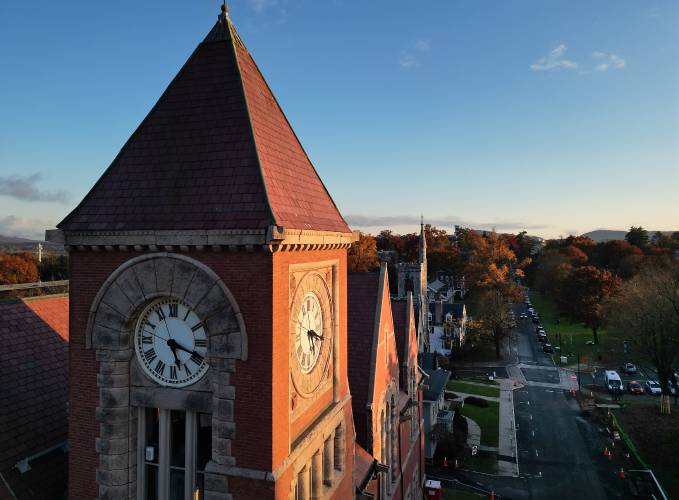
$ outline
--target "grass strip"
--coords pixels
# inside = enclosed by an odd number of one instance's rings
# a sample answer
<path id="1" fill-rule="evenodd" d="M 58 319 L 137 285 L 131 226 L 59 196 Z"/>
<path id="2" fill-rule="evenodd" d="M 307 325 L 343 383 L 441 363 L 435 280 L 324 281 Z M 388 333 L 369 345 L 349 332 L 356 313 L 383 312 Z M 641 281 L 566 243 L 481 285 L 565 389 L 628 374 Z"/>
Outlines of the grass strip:
<path id="1" fill-rule="evenodd" d="M 448 381 L 446 388 L 451 391 L 477 395 L 491 397 L 500 397 L 500 389 L 492 386 L 481 386 L 473 384 L 467 384 L 463 382 L 455 381 Z"/>

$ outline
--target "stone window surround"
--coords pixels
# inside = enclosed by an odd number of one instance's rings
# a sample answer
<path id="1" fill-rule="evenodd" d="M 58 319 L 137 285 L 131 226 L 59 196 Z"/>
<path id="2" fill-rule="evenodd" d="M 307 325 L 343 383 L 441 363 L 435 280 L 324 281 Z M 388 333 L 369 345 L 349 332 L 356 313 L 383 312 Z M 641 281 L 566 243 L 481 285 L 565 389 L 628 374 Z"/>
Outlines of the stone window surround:
<path id="1" fill-rule="evenodd" d="M 112 273 L 103 285 L 91 306 L 86 335 L 86 346 L 95 349 L 99 367 L 97 379 L 100 394 L 96 415 L 100 423 L 100 433 L 95 445 L 100 458 L 96 476 L 100 498 L 136 498 L 137 490 L 137 407 L 151 407 L 189 410 L 212 414 L 212 459 L 206 467 L 205 490 L 214 499 L 229 499 L 225 471 L 235 467 L 235 460 L 231 453 L 231 440 L 235 434 L 234 411 L 235 388 L 229 384 L 229 374 L 235 371 L 235 360 L 247 360 L 247 334 L 241 313 L 231 293 L 216 273 L 201 262 L 183 255 L 162 252 L 139 256 L 128 260 Z M 162 296 L 172 296 L 186 301 L 203 320 L 208 337 L 208 361 L 210 368 L 202 380 L 187 388 L 168 388 L 157 386 L 138 376 L 139 367 L 132 346 L 137 317 L 142 308 L 152 300 Z"/>
<path id="2" fill-rule="evenodd" d="M 193 500 L 193 494 L 195 489 L 196 471 L 196 459 L 197 443 L 196 426 L 198 413 L 191 411 L 185 411 L 185 475 L 184 494 L 184 500 Z M 170 410 L 160 408 L 159 430 L 160 444 L 158 465 L 159 477 L 159 498 L 167 498 L 169 492 L 166 489 L 169 479 L 169 457 L 168 453 L 170 442 L 169 427 Z M 140 406 L 137 410 L 137 439 L 140 444 L 137 449 L 137 462 L 138 466 L 137 473 L 137 499 L 143 499 L 146 485 L 145 448 L 143 444 L 146 440 L 145 413 L 146 408 Z"/>

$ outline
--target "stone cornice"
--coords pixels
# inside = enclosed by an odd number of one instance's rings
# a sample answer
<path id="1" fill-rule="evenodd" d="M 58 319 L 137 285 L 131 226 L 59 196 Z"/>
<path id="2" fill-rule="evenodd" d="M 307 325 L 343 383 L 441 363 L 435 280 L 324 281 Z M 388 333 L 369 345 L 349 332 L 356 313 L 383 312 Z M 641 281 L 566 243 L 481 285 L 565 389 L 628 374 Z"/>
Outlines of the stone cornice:
<path id="1" fill-rule="evenodd" d="M 174 251 L 185 252 L 193 250 L 205 250 L 218 251 L 225 250 L 236 251 L 240 250 L 251 251 L 258 249 L 270 252 L 348 248 L 357 238 L 357 233 L 348 233 L 324 231 L 287 229 L 278 226 L 271 226 L 267 229 L 158 231 L 150 230 L 128 231 L 74 231 L 46 230 L 45 241 L 64 245 L 67 251 Z"/>

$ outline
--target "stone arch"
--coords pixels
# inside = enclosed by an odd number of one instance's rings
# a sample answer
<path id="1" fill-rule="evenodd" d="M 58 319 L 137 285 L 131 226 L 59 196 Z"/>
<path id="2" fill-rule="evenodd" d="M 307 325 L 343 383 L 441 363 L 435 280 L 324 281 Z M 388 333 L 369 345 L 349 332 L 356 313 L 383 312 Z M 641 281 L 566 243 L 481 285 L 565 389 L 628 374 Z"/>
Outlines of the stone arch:
<path id="1" fill-rule="evenodd" d="M 105 282 L 92 303 L 86 333 L 86 345 L 95 350 L 99 368 L 97 379 L 100 394 L 97 415 L 101 427 L 96 443 L 99 460 L 97 479 L 100 498 L 134 498 L 137 487 L 137 465 L 141 459 L 136 441 L 139 408 L 154 407 L 169 409 L 183 409 L 212 414 L 212 460 L 206 468 L 206 484 L 215 498 L 226 497 L 227 485 L 222 468 L 236 465 L 230 449 L 235 432 L 234 411 L 235 389 L 230 383 L 230 374 L 235 371 L 235 360 L 247 360 L 247 334 L 241 312 L 232 294 L 216 273 L 202 263 L 187 256 L 170 253 L 152 253 L 132 258 L 116 269 Z M 158 386 L 139 376 L 132 345 L 137 316 L 146 304 L 161 296 L 177 297 L 190 305 L 202 319 L 208 338 L 208 361 L 210 368 L 204 378 L 190 387 L 170 388 Z"/>
<path id="2" fill-rule="evenodd" d="M 205 321 L 211 343 L 218 344 L 220 351 L 229 350 L 230 358 L 247 360 L 247 333 L 241 312 L 231 292 L 216 273 L 206 265 L 187 256 L 170 253 L 155 253 L 137 257 L 126 261 L 107 278 L 91 305 L 86 332 L 86 346 L 98 349 L 123 348 L 128 344 L 136 316 L 142 306 L 154 298 L 162 296 L 173 296 L 188 302 Z M 223 323 L 225 319 L 236 320 L 229 325 Z"/>

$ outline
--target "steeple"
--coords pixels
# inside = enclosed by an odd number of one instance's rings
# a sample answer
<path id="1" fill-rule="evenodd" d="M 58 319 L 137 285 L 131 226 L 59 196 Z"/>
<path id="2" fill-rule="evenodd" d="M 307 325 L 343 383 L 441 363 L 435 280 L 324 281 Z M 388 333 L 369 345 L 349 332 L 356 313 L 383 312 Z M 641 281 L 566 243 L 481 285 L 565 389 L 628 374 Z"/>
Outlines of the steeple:
<path id="1" fill-rule="evenodd" d="M 421 264 L 426 264 L 426 237 L 425 233 L 423 220 L 423 216 L 421 216 L 421 227 L 419 243 L 419 258 L 418 262 Z"/>
<path id="2" fill-rule="evenodd" d="M 338 210 L 254 60 L 236 31 L 224 2 L 217 21 L 111 164 L 77 208 L 57 226 L 64 231 L 188 231 L 255 231 L 259 233 L 276 230 L 320 231 L 346 234 L 351 232 Z"/>

